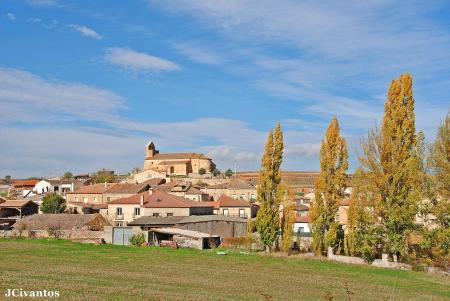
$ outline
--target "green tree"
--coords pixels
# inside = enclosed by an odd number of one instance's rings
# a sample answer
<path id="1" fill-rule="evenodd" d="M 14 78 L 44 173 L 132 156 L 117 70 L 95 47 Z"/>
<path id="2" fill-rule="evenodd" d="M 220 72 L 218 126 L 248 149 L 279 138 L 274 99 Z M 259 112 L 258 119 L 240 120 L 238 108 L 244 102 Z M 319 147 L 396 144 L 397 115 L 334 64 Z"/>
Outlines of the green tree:
<path id="1" fill-rule="evenodd" d="M 336 219 L 340 201 L 344 196 L 344 191 L 346 187 L 346 181 L 347 177 L 346 172 L 348 168 L 348 154 L 347 145 L 345 139 L 341 137 L 338 120 L 335 116 L 331 121 L 326 133 L 325 137 L 322 141 L 320 153 L 320 174 L 315 183 L 315 199 L 311 207 L 311 214 L 313 241 L 313 249 L 317 255 L 324 254 L 329 246 L 335 248 L 339 246 L 339 225 Z"/>
<path id="2" fill-rule="evenodd" d="M 64 173 L 63 178 L 65 179 L 69 179 L 73 178 L 73 174 L 69 171 L 68 171 Z"/>
<path id="3" fill-rule="evenodd" d="M 432 259 L 435 264 L 447 269 L 450 267 L 450 113 L 447 114 L 444 122 L 440 124 L 434 143 L 430 145 L 429 150 L 428 165 L 430 172 L 432 191 L 431 203 L 426 213 L 430 212 L 436 217 L 437 225 L 431 229 L 426 228 L 423 230 L 424 238 L 421 246 L 426 252 L 428 257 Z"/>
<path id="4" fill-rule="evenodd" d="M 434 192 L 438 199 L 445 203 L 450 201 L 450 113 L 447 114 L 444 122 L 440 124 L 434 143 L 430 145 L 429 152 L 428 166 L 430 167 L 433 184 Z"/>
<path id="5" fill-rule="evenodd" d="M 257 197 L 260 207 L 256 219 L 256 227 L 260 236 L 261 242 L 265 245 L 266 252 L 270 252 L 277 237 L 277 233 L 279 229 L 280 225 L 279 208 L 280 202 L 284 196 L 284 191 L 280 185 L 281 181 L 281 172 L 280 168 L 282 163 L 284 144 L 281 126 L 278 122 L 274 130 L 270 130 L 267 140 L 264 153 L 262 159 L 257 192 Z"/>
<path id="6" fill-rule="evenodd" d="M 221 173 L 222 172 L 218 169 L 216 167 L 213 171 L 213 173 L 214 177 L 218 177 Z"/>
<path id="7" fill-rule="evenodd" d="M 282 227 L 282 231 L 281 250 L 286 253 L 289 253 L 291 249 L 293 236 L 293 226 L 295 222 L 296 213 L 295 212 L 295 204 L 290 196 L 283 201 L 283 211 L 281 223 Z"/>
<path id="8" fill-rule="evenodd" d="M 96 172 L 93 177 L 93 181 L 96 183 L 113 183 L 117 182 L 117 176 L 113 173 L 115 172 L 103 169 Z"/>
<path id="9" fill-rule="evenodd" d="M 202 175 L 206 174 L 206 169 L 204 168 L 200 168 L 199 170 L 199 174 Z"/>
<path id="10" fill-rule="evenodd" d="M 360 159 L 363 170 L 363 175 L 369 180 L 368 193 L 372 196 L 374 203 L 374 210 L 379 227 L 378 231 L 383 245 L 384 251 L 393 254 L 396 259 L 398 254 L 406 253 L 406 236 L 413 229 L 415 216 L 417 212 L 423 186 L 421 180 L 423 180 L 421 151 L 415 128 L 414 100 L 412 89 L 412 77 L 408 74 L 404 74 L 392 81 L 388 93 L 384 109 L 384 114 L 381 131 L 376 127 L 370 131 L 368 137 L 362 142 L 363 154 Z"/>
<path id="11" fill-rule="evenodd" d="M 227 169 L 225 172 L 225 174 L 229 179 L 232 175 L 233 176 L 234 173 L 233 172 L 231 169 Z"/>
<path id="12" fill-rule="evenodd" d="M 376 253 L 376 248 L 378 241 L 377 235 L 376 220 L 373 215 L 373 200 L 366 185 L 371 185 L 364 176 L 362 170 L 358 167 L 352 179 L 352 184 L 353 188 L 348 211 L 347 220 L 347 233 L 345 236 L 345 241 L 344 248 L 345 254 L 352 256 L 360 256 L 368 262 L 374 261 Z"/>
<path id="13" fill-rule="evenodd" d="M 44 213 L 63 213 L 66 208 L 66 202 L 64 198 L 63 197 L 56 193 L 50 193 L 46 195 L 45 195 L 43 199 L 43 201 L 41 205 L 41 211 Z"/>

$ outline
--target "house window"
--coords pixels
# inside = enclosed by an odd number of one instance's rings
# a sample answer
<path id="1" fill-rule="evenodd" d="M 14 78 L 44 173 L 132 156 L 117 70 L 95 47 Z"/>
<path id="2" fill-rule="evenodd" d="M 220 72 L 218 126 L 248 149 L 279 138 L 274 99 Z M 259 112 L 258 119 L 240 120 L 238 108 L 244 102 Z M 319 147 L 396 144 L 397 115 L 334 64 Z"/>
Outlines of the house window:
<path id="1" fill-rule="evenodd" d="M 237 195 L 235 193 L 231 196 L 235 199 L 237 199 Z"/>
<path id="2" fill-rule="evenodd" d="M 154 218 L 155 217 L 158 217 L 159 215 L 159 213 L 153 213 Z"/>
<path id="3" fill-rule="evenodd" d="M 121 207 L 117 207 L 116 210 L 116 215 L 118 216 L 123 214 L 123 211 Z"/>
<path id="4" fill-rule="evenodd" d="M 107 202 L 109 202 L 111 198 L 110 197 L 109 195 L 106 199 L 107 199 Z"/>
<path id="5" fill-rule="evenodd" d="M 246 201 L 247 197 L 246 194 L 242 194 L 241 197 L 242 200 Z"/>
<path id="6" fill-rule="evenodd" d="M 93 199 L 94 203 L 97 203 L 97 197 L 94 197 Z"/>
<path id="7" fill-rule="evenodd" d="M 229 210 L 227 209 L 223 209 L 223 214 L 224 216 L 228 216 L 229 214 Z"/>
<path id="8" fill-rule="evenodd" d="M 75 197 L 75 202 L 78 202 L 78 197 Z"/>
<path id="9" fill-rule="evenodd" d="M 134 216 L 140 216 L 140 208 L 139 207 L 135 207 L 134 210 Z"/>
<path id="10" fill-rule="evenodd" d="M 78 209 L 79 208 L 75 207 L 73 209 L 74 214 L 77 214 L 78 213 Z"/>
<path id="11" fill-rule="evenodd" d="M 60 191 L 59 190 L 59 186 L 54 186 L 54 190 L 53 188 L 54 192 Z"/>
<path id="12" fill-rule="evenodd" d="M 245 210 L 243 209 L 239 209 L 239 216 L 241 217 L 245 217 Z"/>
<path id="13" fill-rule="evenodd" d="M 167 213 L 167 216 L 173 216 L 173 213 Z"/>
<path id="14" fill-rule="evenodd" d="M 299 227 L 298 230 L 298 232 L 304 232 L 304 227 Z"/>
<path id="15" fill-rule="evenodd" d="M 86 203 L 88 202 L 88 198 L 87 197 L 83 197 L 83 202 Z"/>
<path id="16" fill-rule="evenodd" d="M 116 224 L 115 222 L 116 226 L 122 227 L 123 226 L 123 222 L 116 222 Z"/>
<path id="17" fill-rule="evenodd" d="M 255 200 L 256 198 L 255 194 L 253 192 L 251 195 L 251 200 Z"/>

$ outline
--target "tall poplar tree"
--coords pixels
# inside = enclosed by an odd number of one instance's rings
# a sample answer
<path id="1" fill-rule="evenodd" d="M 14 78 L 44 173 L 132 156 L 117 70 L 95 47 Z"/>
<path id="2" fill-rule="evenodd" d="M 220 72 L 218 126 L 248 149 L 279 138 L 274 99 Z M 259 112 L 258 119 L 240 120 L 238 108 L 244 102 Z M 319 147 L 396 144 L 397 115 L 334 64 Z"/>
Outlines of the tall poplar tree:
<path id="1" fill-rule="evenodd" d="M 383 245 L 384 251 L 393 254 L 395 258 L 406 251 L 406 236 L 413 227 L 414 218 L 417 212 L 417 206 L 421 196 L 421 157 L 415 126 L 414 101 L 412 89 L 412 77 L 408 74 L 402 74 L 399 78 L 392 81 L 388 93 L 384 108 L 384 114 L 381 131 L 377 127 L 370 131 L 367 139 L 362 142 L 363 154 L 360 158 L 364 175 L 370 183 L 367 188 L 374 199 L 374 210 L 378 220 L 380 237 Z"/>
<path id="2" fill-rule="evenodd" d="M 441 227 L 450 227 L 450 113 L 447 114 L 444 122 L 440 124 L 434 144 L 430 144 L 428 164 L 431 170 L 431 176 L 434 196 L 432 211 Z"/>
<path id="3" fill-rule="evenodd" d="M 267 251 L 271 251 L 273 245 L 277 238 L 277 233 L 280 226 L 279 206 L 281 200 L 284 196 L 283 190 L 281 186 L 281 172 L 280 168 L 282 162 L 284 145 L 283 140 L 283 136 L 280 123 L 278 123 L 274 130 L 270 130 L 267 140 L 264 153 L 262 158 L 258 184 L 257 197 L 260 207 L 256 219 L 256 227 L 261 241 L 264 245 Z"/>
<path id="4" fill-rule="evenodd" d="M 336 216 L 339 206 L 339 202 L 344 196 L 344 191 L 346 187 L 346 172 L 348 168 L 348 154 L 347 145 L 345 139 L 341 137 L 338 120 L 335 116 L 331 121 L 326 133 L 325 137 L 322 141 L 320 153 L 320 174 L 315 183 L 315 199 L 312 204 L 311 211 L 313 242 L 313 248 L 316 254 L 323 254 L 329 246 L 336 247 L 337 235 L 339 226 L 336 220 Z"/>

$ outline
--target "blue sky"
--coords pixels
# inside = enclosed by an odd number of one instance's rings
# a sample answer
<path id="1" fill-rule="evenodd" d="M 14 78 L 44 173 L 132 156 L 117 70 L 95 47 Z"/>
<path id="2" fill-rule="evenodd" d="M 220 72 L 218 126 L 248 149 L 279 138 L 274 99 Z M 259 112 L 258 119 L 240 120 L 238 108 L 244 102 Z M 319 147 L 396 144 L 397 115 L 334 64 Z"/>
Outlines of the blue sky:
<path id="1" fill-rule="evenodd" d="M 417 128 L 424 130 L 428 139 L 433 139 L 437 126 L 450 108 L 450 4 L 446 1 L 340 1 L 205 1 L 80 1 L 46 0 L 13 1 L 3 0 L 0 6 L 0 175 L 9 174 L 16 177 L 56 175 L 64 171 L 89 172 L 108 167 L 124 173 L 143 164 L 144 146 L 148 140 L 153 140 L 162 152 L 183 151 L 204 152 L 212 157 L 221 169 L 231 168 L 236 160 L 240 170 L 255 170 L 259 168 L 260 157 L 268 130 L 279 120 L 284 128 L 286 148 L 284 170 L 318 170 L 320 141 L 331 117 L 337 116 L 351 152 L 351 171 L 358 165 L 356 152 L 360 138 L 381 118 L 386 91 L 390 81 L 405 71 L 413 74 L 416 105 Z"/>

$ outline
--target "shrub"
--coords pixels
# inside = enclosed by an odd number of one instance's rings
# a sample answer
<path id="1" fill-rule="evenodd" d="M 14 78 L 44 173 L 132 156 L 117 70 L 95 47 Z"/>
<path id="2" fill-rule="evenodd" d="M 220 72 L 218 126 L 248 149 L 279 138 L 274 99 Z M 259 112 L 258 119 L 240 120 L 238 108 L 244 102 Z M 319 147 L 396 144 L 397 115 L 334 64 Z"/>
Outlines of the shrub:
<path id="1" fill-rule="evenodd" d="M 227 248 L 248 248 L 249 243 L 253 242 L 252 241 L 252 238 L 247 236 L 248 237 L 243 236 L 245 237 L 225 237 L 223 242 L 223 246 Z"/>
<path id="2" fill-rule="evenodd" d="M 141 245 L 145 243 L 145 237 L 143 233 L 138 233 L 140 234 L 135 234 L 130 237 L 129 240 L 129 241 L 131 245 L 140 247 Z"/>
<path id="3" fill-rule="evenodd" d="M 204 168 L 200 168 L 199 170 L 199 174 L 202 175 L 206 174 L 206 169 Z"/>
<path id="4" fill-rule="evenodd" d="M 66 202 L 64 198 L 56 193 L 50 193 L 46 195 L 45 194 L 41 207 L 41 211 L 44 213 L 63 213 L 66 207 Z"/>

